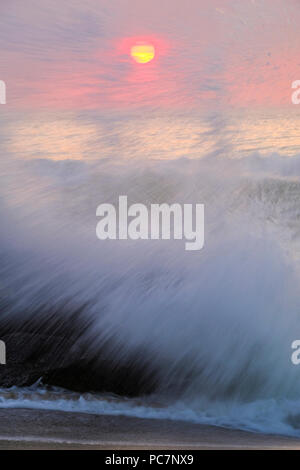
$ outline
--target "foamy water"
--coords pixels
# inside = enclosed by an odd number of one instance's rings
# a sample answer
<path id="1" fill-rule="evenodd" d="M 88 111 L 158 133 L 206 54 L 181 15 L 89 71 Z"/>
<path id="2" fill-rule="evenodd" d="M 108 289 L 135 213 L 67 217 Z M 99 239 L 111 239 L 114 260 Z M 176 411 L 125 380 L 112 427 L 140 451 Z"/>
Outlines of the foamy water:
<path id="1" fill-rule="evenodd" d="M 44 387 L 40 385 L 35 386 L 20 389 L 16 387 L 0 390 L 0 408 L 9 409 L 27 409 L 60 411 L 76 413 L 85 413 L 99 415 L 124 416 L 151 419 L 164 419 L 216 426 L 232 429 L 237 429 L 268 434 L 284 435 L 298 437 L 300 436 L 300 414 L 295 410 L 299 410 L 299 401 L 285 400 L 261 400 L 244 404 L 230 401 L 226 402 L 210 402 L 206 399 L 199 399 L 192 402 L 179 400 L 169 404 L 159 396 L 136 399 L 126 399 L 112 395 L 105 395 L 89 393 L 80 394 L 53 387 Z"/>
<path id="2" fill-rule="evenodd" d="M 89 344 L 84 354 L 97 364 L 97 353 L 105 343 L 113 364 L 122 364 L 135 356 L 135 365 L 141 363 L 156 374 L 156 406 L 147 400 L 130 401 L 87 394 L 81 396 L 61 391 L 46 392 L 42 389 L 1 391 L 1 407 L 26 407 L 185 420 L 264 432 L 299 435 L 299 369 L 291 364 L 291 342 L 299 337 L 299 268 L 300 146 L 294 131 L 294 121 L 290 121 L 290 146 L 275 153 L 263 150 L 264 137 L 257 137 L 255 153 L 237 144 L 240 133 L 238 125 L 232 128 L 232 120 L 199 116 L 174 118 L 174 129 L 170 115 L 147 119 L 136 129 L 137 118 L 128 118 L 126 126 L 117 127 L 114 119 L 95 116 L 77 117 L 66 114 L 62 129 L 53 126 L 56 118 L 45 118 L 35 134 L 32 129 L 34 116 L 29 116 L 13 129 L 8 119 L 2 132 L 5 138 L 0 165 L 1 185 L 0 215 L 5 224 L 1 233 L 1 284 L 8 296 L 4 315 L 31 320 L 31 312 L 37 312 L 44 321 L 45 305 L 58 310 L 60 305 L 83 306 L 82 335 Z M 206 242 L 204 250 L 195 254 L 185 252 L 183 241 L 100 242 L 96 237 L 96 207 L 103 202 L 116 203 L 119 194 L 127 194 L 130 203 L 204 203 L 206 208 Z M 179 132 L 186 133 L 186 128 L 195 130 L 195 142 L 179 150 L 175 140 Z M 203 147 L 196 137 L 202 128 L 213 140 L 212 148 Z M 109 158 L 111 145 L 116 139 L 122 143 Z M 159 134 L 163 121 L 169 130 L 169 135 Z"/>

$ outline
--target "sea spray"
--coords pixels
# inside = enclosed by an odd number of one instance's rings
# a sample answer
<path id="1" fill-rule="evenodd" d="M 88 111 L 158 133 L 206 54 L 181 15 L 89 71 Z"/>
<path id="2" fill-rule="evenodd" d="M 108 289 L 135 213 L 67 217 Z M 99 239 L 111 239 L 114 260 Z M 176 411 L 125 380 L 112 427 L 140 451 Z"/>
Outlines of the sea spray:
<path id="1" fill-rule="evenodd" d="M 102 371 L 99 388 L 106 383 L 103 376 L 114 376 L 113 386 L 108 391 L 127 393 L 121 386 L 124 381 L 131 382 L 130 393 L 140 395 L 146 390 L 156 393 L 156 398 L 169 409 L 184 404 L 184 417 L 197 416 L 215 422 L 232 422 L 239 427 L 238 414 L 245 426 L 261 409 L 261 403 L 269 403 L 268 410 L 278 409 L 274 430 L 288 420 L 297 428 L 297 418 L 292 412 L 299 395 L 299 371 L 290 361 L 290 345 L 297 335 L 299 310 L 299 257 L 300 157 L 287 158 L 277 155 L 262 157 L 258 154 L 235 160 L 217 152 L 199 160 L 180 159 L 173 161 L 135 161 L 109 160 L 64 161 L 45 159 L 20 159 L 12 153 L 0 161 L 1 184 L 0 217 L 5 223 L 1 232 L 1 282 L 10 294 L 3 302 L 1 319 L 4 323 L 13 319 L 24 322 L 27 331 L 46 332 L 55 312 L 55 325 L 50 327 L 51 337 L 71 337 L 75 363 L 84 357 L 84 368 Z M 204 203 L 206 207 L 206 244 L 202 251 L 190 253 L 178 249 L 181 240 L 157 240 L 107 240 L 100 243 L 95 236 L 95 209 L 101 201 L 117 205 L 119 194 L 127 194 L 130 205 L 143 201 L 144 205 L 182 202 L 188 204 Z M 267 427 L 271 430 L 273 413 L 269 412 Z M 56 383 L 63 386 L 64 369 Z M 79 383 L 81 375 L 74 372 L 74 382 Z M 126 379 L 133 370 L 135 379 Z M 137 376 L 142 379 L 143 386 L 138 385 Z M 72 336 L 67 333 L 66 324 L 72 331 Z"/>

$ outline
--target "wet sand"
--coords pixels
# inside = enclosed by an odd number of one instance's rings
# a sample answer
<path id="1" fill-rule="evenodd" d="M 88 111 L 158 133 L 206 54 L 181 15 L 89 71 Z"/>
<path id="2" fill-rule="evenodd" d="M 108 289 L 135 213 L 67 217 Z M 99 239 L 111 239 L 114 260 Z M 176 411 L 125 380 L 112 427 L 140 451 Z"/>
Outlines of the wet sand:
<path id="1" fill-rule="evenodd" d="M 144 419 L 120 416 L 93 415 L 78 413 L 69 413 L 57 411 L 50 411 L 19 409 L 0 409 L 0 450 L 13 449 L 17 450 L 30 449 L 58 449 L 62 450 L 66 449 L 142 450 L 147 449 L 152 450 L 167 449 L 172 450 L 201 449 L 205 450 L 222 449 L 300 449 L 300 439 L 251 433 L 208 426 L 175 421 Z"/>

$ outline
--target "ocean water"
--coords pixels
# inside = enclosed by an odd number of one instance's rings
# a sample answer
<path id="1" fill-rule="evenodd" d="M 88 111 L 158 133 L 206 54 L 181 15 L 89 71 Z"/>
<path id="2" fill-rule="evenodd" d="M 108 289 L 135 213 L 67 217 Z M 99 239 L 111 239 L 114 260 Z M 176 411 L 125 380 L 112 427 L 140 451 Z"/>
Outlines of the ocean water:
<path id="1" fill-rule="evenodd" d="M 2 225 L 0 237 L 1 262 L 0 271 L 1 288 L 6 294 L 8 305 L 1 315 L 12 318 L 21 314 L 31 322 L 32 311 L 44 315 L 45 305 L 57 309 L 61 305 L 84 305 L 81 334 L 89 343 L 86 353 L 97 362 L 97 353 L 106 343 L 113 361 L 120 363 L 135 355 L 137 364 L 141 362 L 156 373 L 156 393 L 152 396 L 128 400 L 88 393 L 82 395 L 39 385 L 26 389 L 0 390 L 0 407 L 25 407 L 187 420 L 256 431 L 300 436 L 300 369 L 291 363 L 291 342 L 300 338 L 300 299 L 299 294 L 300 264 L 300 144 L 298 111 L 214 112 L 137 111 L 130 113 L 85 111 L 19 112 L 8 110 L 1 113 L 0 210 Z M 120 194 L 128 195 L 129 203 L 205 203 L 205 248 L 198 252 L 185 252 L 183 241 L 99 241 L 96 237 L 96 207 L 103 202 L 116 203 Z"/>
<path id="2" fill-rule="evenodd" d="M 13 320 L 31 325 L 47 325 L 52 312 L 61 312 L 55 332 L 73 325 L 72 311 L 80 310 L 77 336 L 85 346 L 84 356 L 98 368 L 104 350 L 113 370 L 119 365 L 144 372 L 156 393 L 131 399 L 95 394 L 89 389 L 83 395 L 47 387 L 42 380 L 32 388 L 0 390 L 0 406 L 54 409 L 177 419 L 300 437 L 300 368 L 291 364 L 292 342 L 300 337 L 300 106 L 291 105 L 292 82 L 299 79 L 299 3 L 294 0 L 243 1 L 199 0 L 139 0 L 123 1 L 80 0 L 16 0 L 0 5 L 0 79 L 6 82 L 8 104 L 0 106 L 0 323 Z M 117 204 L 120 195 L 128 195 L 128 203 L 200 203 L 205 205 L 205 248 L 198 252 L 185 252 L 184 241 L 99 241 L 96 236 L 96 209 L 102 202 Z M 130 54 L 131 47 L 143 41 L 155 48 L 155 59 L 147 65 L 136 64 Z"/>

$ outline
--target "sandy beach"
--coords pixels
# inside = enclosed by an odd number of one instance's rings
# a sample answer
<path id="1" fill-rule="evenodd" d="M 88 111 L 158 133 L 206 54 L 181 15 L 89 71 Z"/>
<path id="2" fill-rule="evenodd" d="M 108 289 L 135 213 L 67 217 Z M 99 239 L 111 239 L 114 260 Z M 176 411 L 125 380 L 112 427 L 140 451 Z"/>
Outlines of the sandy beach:
<path id="1" fill-rule="evenodd" d="M 199 450 L 230 449 L 243 450 L 267 449 L 271 450 L 280 449 L 285 450 L 300 449 L 300 439 L 258 434 L 203 425 L 164 420 L 142 419 L 120 416 L 103 416 L 78 413 L 73 413 L 20 409 L 1 409 L 0 414 L 0 449 L 29 450 L 71 450 L 75 449 L 84 450 L 156 450 L 163 449 L 178 450 L 182 449 Z"/>

